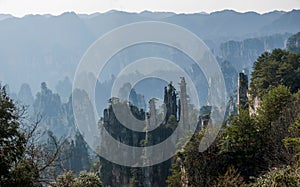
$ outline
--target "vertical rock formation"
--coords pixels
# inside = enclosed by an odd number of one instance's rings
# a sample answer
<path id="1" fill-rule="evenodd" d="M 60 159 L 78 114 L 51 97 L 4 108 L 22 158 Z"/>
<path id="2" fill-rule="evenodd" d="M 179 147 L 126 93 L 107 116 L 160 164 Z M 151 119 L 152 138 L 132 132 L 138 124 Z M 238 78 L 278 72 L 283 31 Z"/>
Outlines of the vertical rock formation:
<path id="1" fill-rule="evenodd" d="M 229 98 L 227 108 L 226 106 L 225 119 L 226 119 L 231 115 L 233 115 L 237 114 L 238 109 L 237 108 L 237 90 L 235 90 Z"/>
<path id="2" fill-rule="evenodd" d="M 145 134 L 141 133 L 136 133 L 129 129 L 123 126 L 117 118 L 115 112 L 119 112 L 113 109 L 112 105 L 116 105 L 116 108 L 122 109 L 125 107 L 129 107 L 131 113 L 137 119 L 141 120 L 145 120 L 145 113 L 141 108 L 141 110 L 129 103 L 129 105 L 125 102 L 121 102 L 116 98 L 110 99 L 111 104 L 108 108 L 104 110 L 103 117 L 103 125 L 102 130 L 105 130 L 118 141 L 124 144 L 130 145 L 135 147 L 140 146 L 141 142 L 146 139 Z M 130 183 L 130 179 L 132 175 L 131 172 L 131 168 L 108 162 L 101 158 L 100 161 L 108 164 L 103 168 L 103 175 L 107 175 L 108 168 L 112 172 L 110 177 L 103 179 L 105 184 L 113 186 L 125 186 Z M 100 145 L 103 150 L 111 149 L 111 145 L 105 143 L 105 136 L 100 138 L 104 140 Z M 127 153 L 120 152 L 121 155 Z M 100 135 L 103 136 L 103 133 Z M 115 155 L 111 155 L 112 157 Z M 101 128 L 100 131 L 101 134 Z"/>
<path id="3" fill-rule="evenodd" d="M 155 98 L 149 101 L 149 112 L 146 113 L 141 109 L 129 103 L 130 111 L 134 117 L 145 122 L 146 129 L 145 133 L 134 132 L 126 128 L 120 123 L 116 117 L 116 112 L 121 112 L 123 108 L 128 103 L 117 98 L 111 98 L 110 101 L 111 105 L 106 109 L 105 108 L 101 122 L 103 126 L 102 130 L 105 130 L 118 141 L 131 146 L 138 147 L 149 147 L 151 145 L 155 145 L 163 141 L 171 135 L 178 124 L 178 120 L 184 126 L 188 125 L 188 105 L 186 85 L 185 79 L 182 76 L 180 84 L 180 92 L 177 92 L 171 81 L 168 86 L 164 88 L 164 110 L 165 118 L 161 125 L 157 124 L 159 120 L 158 119 L 160 115 L 156 108 Z M 126 186 L 130 183 L 134 186 L 164 186 L 166 178 L 169 174 L 169 169 L 173 161 L 170 159 L 160 164 L 154 166 L 142 168 L 130 168 L 111 163 L 100 158 L 100 162 L 104 163 L 102 173 L 103 177 L 103 181 L 106 185 L 117 186 Z M 149 158 L 155 157 L 158 154 L 164 154 L 164 150 L 160 153 L 154 152 L 150 149 L 144 149 L 142 158 L 145 165 L 149 165 Z M 112 105 L 116 105 L 121 109 L 120 111 L 116 110 L 114 112 Z M 104 149 L 110 149 L 110 145 L 108 145 L 103 142 Z M 152 131 L 148 131 L 149 127 L 159 126 Z M 167 145 L 171 147 L 176 145 Z M 118 154 L 127 154 L 121 152 Z M 106 174 L 108 170 L 110 174 Z M 161 150 L 167 149 L 166 147 Z"/>
<path id="4" fill-rule="evenodd" d="M 155 101 L 156 99 L 154 98 L 150 100 L 149 103 L 150 114 L 149 119 L 149 126 L 156 126 L 157 121 L 156 118 L 157 120 L 156 111 Z"/>
<path id="5" fill-rule="evenodd" d="M 188 107 L 187 100 L 186 85 L 185 78 L 183 77 L 181 77 L 181 81 L 179 85 L 180 85 L 180 98 L 178 103 L 178 107 L 179 119 L 180 123 L 183 123 L 183 125 L 188 125 Z"/>
<path id="6" fill-rule="evenodd" d="M 241 72 L 240 74 L 239 72 L 238 83 L 238 109 L 242 109 L 245 110 L 249 108 L 248 101 L 247 93 L 248 91 L 248 77 L 245 73 Z"/>
<path id="7" fill-rule="evenodd" d="M 177 95 L 175 87 L 172 84 L 172 82 L 170 82 L 169 86 L 164 88 L 164 96 L 165 114 L 165 121 L 168 121 L 169 118 L 172 114 L 177 120 Z"/>

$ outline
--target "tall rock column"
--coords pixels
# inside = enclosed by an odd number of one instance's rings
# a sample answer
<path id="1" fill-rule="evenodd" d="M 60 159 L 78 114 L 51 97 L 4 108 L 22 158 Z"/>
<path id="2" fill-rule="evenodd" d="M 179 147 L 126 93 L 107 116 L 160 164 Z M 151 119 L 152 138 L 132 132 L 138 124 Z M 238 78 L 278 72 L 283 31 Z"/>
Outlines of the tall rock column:
<path id="1" fill-rule="evenodd" d="M 165 121 L 167 122 L 170 116 L 173 115 L 177 120 L 177 96 L 175 87 L 172 85 L 172 81 L 171 83 L 170 81 L 169 88 L 165 87 L 164 96 L 164 105 Z"/>
<path id="2" fill-rule="evenodd" d="M 179 85 L 180 85 L 180 97 L 179 104 L 177 105 L 181 106 L 179 108 L 179 118 L 181 124 L 182 122 L 184 126 L 188 125 L 188 107 L 187 100 L 186 85 L 185 78 L 183 77 L 181 77 L 181 81 Z"/>
<path id="3" fill-rule="evenodd" d="M 241 72 L 238 77 L 238 102 L 237 100 L 238 106 L 238 110 L 242 109 L 244 110 L 249 109 L 248 99 L 247 95 L 248 89 L 248 77 L 245 73 Z"/>

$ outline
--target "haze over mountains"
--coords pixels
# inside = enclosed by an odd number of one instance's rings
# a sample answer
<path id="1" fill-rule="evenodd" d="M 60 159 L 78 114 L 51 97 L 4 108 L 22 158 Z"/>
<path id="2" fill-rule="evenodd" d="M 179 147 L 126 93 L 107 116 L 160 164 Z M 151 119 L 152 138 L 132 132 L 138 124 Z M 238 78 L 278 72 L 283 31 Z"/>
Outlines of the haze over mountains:
<path id="1" fill-rule="evenodd" d="M 130 23 L 142 21 L 161 21 L 176 24 L 184 27 L 199 36 L 211 49 L 220 63 L 227 61 L 238 71 L 251 67 L 254 60 L 264 51 L 276 48 L 284 48 L 286 39 L 291 35 L 300 31 L 300 10 L 295 10 L 288 12 L 276 11 L 264 14 L 259 14 L 254 12 L 240 13 L 229 10 L 225 10 L 208 14 L 203 13 L 191 14 L 177 14 L 169 12 L 152 12 L 146 11 L 139 13 L 131 13 L 116 11 L 110 11 L 106 13 L 97 13 L 89 15 L 83 14 L 77 14 L 73 12 L 68 12 L 58 16 L 46 15 L 28 15 L 22 18 L 18 18 L 8 15 L 0 15 L 0 60 L 1 64 L 0 73 L 0 79 L 4 84 L 8 83 L 14 92 L 18 91 L 22 83 L 29 83 L 34 93 L 38 90 L 41 82 L 45 80 L 50 88 L 55 88 L 58 82 L 63 80 L 67 77 L 72 80 L 77 66 L 83 54 L 92 43 L 105 33 L 117 27 Z"/>

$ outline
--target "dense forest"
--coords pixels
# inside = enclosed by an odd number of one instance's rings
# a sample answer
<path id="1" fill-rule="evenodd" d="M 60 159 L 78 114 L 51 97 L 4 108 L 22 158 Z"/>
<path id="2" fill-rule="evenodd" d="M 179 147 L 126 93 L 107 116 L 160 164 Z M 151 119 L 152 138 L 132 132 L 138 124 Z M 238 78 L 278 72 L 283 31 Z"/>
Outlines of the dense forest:
<path id="1" fill-rule="evenodd" d="M 41 83 L 40 91 L 33 98 L 29 85 L 23 84 L 17 97 L 10 94 L 6 86 L 0 86 L 0 186 L 102 186 L 272 186 L 300 186 L 300 63 L 299 44 L 300 32 L 287 40 L 287 49 L 277 49 L 261 54 L 254 63 L 249 85 L 247 74 L 235 72 L 235 79 L 240 81 L 236 93 L 232 92 L 231 99 L 228 104 L 228 110 L 222 128 L 213 144 L 203 152 L 199 152 L 199 145 L 207 129 L 205 124 L 210 120 L 210 106 L 203 106 L 200 111 L 201 115 L 199 119 L 197 130 L 189 141 L 183 143 L 184 147 L 173 158 L 155 166 L 140 168 L 132 168 L 114 164 L 95 154 L 85 142 L 84 137 L 74 126 L 74 120 L 71 97 L 58 95 L 48 88 L 46 83 Z M 170 82 L 161 92 L 164 97 L 166 116 L 159 128 L 148 134 L 131 132 L 122 125 L 116 118 L 111 104 L 123 104 L 114 98 L 110 99 L 110 104 L 103 112 L 103 118 L 99 120 L 99 129 L 106 128 L 116 138 L 124 143 L 141 147 L 156 144 L 165 139 L 176 129 L 185 107 L 190 109 L 188 115 L 193 115 L 194 109 L 184 101 L 187 97 L 180 95 Z M 143 97 L 134 91 L 130 94 L 131 102 L 130 109 L 135 117 L 144 120 L 150 115 L 145 110 Z M 234 78 L 225 76 L 226 87 L 236 85 L 229 82 Z M 230 70 L 230 65 L 224 61 L 222 67 Z M 70 89 L 58 85 L 58 89 Z M 67 136 L 61 132 L 69 132 Z M 66 101 L 62 103 L 61 96 Z"/>
<path id="2" fill-rule="evenodd" d="M 289 39 L 288 48 L 291 52 L 286 50 L 276 49 L 271 52 L 266 52 L 261 55 L 254 64 L 248 95 L 247 102 L 238 106 L 238 114 L 232 115 L 225 121 L 223 129 L 219 134 L 217 139 L 209 149 L 203 152 L 199 152 L 199 144 L 203 136 L 205 129 L 194 135 L 191 141 L 186 145 L 182 151 L 178 152 L 172 167 L 172 175 L 168 176 L 168 186 L 300 186 L 299 160 L 300 148 L 300 94 L 299 90 L 300 86 L 300 53 L 296 54 L 295 44 L 298 44 L 300 32 Z"/>

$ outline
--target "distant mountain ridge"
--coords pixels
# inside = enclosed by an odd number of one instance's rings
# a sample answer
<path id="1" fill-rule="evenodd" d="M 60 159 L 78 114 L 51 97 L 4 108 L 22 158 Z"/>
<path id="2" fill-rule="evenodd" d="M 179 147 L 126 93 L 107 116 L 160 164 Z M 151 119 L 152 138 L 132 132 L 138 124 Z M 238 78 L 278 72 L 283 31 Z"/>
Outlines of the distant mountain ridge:
<path id="1" fill-rule="evenodd" d="M 10 18 L 14 17 L 13 16 L 9 14 L 0 14 L 0 21 Z"/>
<path id="2" fill-rule="evenodd" d="M 279 34 L 294 34 L 300 31 L 300 10 L 294 10 L 289 12 L 275 11 L 264 14 L 260 14 L 253 12 L 240 13 L 230 10 L 220 11 L 208 14 L 203 13 L 185 14 L 177 14 L 170 12 L 154 12 L 146 11 L 139 13 L 132 13 L 117 11 L 113 10 L 105 13 L 95 13 L 90 15 L 84 14 L 77 14 L 73 12 L 67 12 L 58 16 L 48 15 L 29 15 L 19 18 L 8 15 L 0 14 L 0 80 L 11 85 L 11 90 L 17 90 L 23 82 L 30 83 L 34 93 L 39 88 L 40 82 L 47 81 L 49 87 L 54 88 L 57 82 L 64 79 L 67 76 L 72 80 L 76 68 L 82 56 L 89 46 L 97 39 L 105 33 L 117 27 L 130 23 L 142 21 L 161 21 L 171 23 L 182 26 L 191 31 L 205 41 L 205 42 L 217 56 L 221 54 L 220 45 L 231 40 L 240 41 L 250 38 L 259 38 Z M 280 46 L 275 45 L 274 47 L 282 47 L 281 43 Z M 230 56 L 227 51 L 225 56 Z M 243 56 L 238 59 L 244 59 Z"/>

